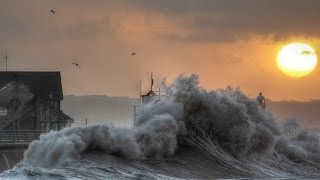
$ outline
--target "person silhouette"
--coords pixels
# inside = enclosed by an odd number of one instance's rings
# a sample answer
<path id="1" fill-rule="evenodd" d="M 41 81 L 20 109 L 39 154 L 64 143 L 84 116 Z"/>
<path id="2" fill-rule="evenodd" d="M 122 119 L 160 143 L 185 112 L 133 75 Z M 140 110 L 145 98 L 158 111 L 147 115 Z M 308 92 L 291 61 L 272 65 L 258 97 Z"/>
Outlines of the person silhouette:
<path id="1" fill-rule="evenodd" d="M 265 108 L 265 98 L 262 94 L 261 92 L 260 92 L 256 99 L 259 105 L 263 108 Z"/>

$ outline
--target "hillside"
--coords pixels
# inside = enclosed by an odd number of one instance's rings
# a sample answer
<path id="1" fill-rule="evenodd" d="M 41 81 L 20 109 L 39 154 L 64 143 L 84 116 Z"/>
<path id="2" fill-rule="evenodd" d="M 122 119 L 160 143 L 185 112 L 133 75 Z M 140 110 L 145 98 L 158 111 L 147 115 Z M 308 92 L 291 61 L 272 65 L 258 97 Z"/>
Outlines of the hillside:
<path id="1" fill-rule="evenodd" d="M 133 111 L 133 107 L 136 101 L 136 99 L 125 97 L 112 97 L 96 95 L 92 96 L 76 96 L 70 95 L 64 97 L 62 104 L 62 108 L 65 113 L 72 117 L 75 121 L 75 125 L 79 125 L 81 126 L 85 125 L 85 119 L 88 119 L 88 124 L 109 123 L 113 123 L 116 125 L 127 126 L 132 124 Z"/>
<path id="2" fill-rule="evenodd" d="M 88 124 L 107 123 L 113 123 L 117 125 L 125 126 L 132 125 L 133 120 L 133 107 L 137 100 L 132 98 L 124 97 L 119 97 L 97 96 L 99 95 L 91 96 L 74 96 L 70 95 L 64 97 L 64 101 L 62 103 L 62 107 L 63 111 L 75 119 L 75 125 L 79 125 L 81 126 L 85 125 L 85 119 L 88 118 Z M 294 118 L 298 120 L 303 126 L 310 128 L 320 128 L 320 101 L 301 102 L 293 101 L 282 101 L 280 102 L 268 101 L 267 105 L 267 109 L 272 112 L 278 121 L 283 121 L 287 118 Z"/>

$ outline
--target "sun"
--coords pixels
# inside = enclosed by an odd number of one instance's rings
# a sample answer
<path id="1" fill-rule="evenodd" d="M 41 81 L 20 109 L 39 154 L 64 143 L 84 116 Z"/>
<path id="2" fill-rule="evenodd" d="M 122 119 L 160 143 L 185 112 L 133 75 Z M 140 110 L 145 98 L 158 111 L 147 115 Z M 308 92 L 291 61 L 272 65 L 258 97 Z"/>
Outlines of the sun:
<path id="1" fill-rule="evenodd" d="M 315 52 L 312 47 L 307 44 L 301 43 L 290 43 L 282 48 L 279 52 L 278 54 L 277 63 L 278 67 L 284 74 L 288 76 L 297 78 L 306 76 L 312 72 L 316 67 L 317 63 L 317 57 Z"/>

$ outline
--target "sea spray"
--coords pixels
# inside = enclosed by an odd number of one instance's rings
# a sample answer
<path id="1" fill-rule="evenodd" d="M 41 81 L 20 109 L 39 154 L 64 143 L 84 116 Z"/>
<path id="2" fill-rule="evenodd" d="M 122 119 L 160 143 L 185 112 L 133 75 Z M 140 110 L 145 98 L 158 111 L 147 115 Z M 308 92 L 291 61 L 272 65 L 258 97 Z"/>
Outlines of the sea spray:
<path id="1" fill-rule="evenodd" d="M 82 153 L 90 149 L 96 149 L 106 153 L 121 156 L 130 159 L 138 159 L 154 157 L 165 157 L 173 154 L 177 146 L 178 121 L 175 120 L 174 115 L 177 116 L 178 113 L 172 114 L 162 108 L 157 109 L 147 105 L 144 110 L 148 110 L 141 116 L 141 120 L 145 119 L 144 117 L 147 117 L 140 125 L 132 128 L 118 128 L 111 125 L 96 125 L 85 127 L 77 127 L 67 128 L 57 132 L 53 132 L 46 134 L 40 136 L 40 139 L 35 141 L 30 144 L 28 149 L 24 154 L 24 158 L 23 162 L 30 165 L 51 168 L 58 166 L 67 165 L 77 162 L 81 157 L 81 153 Z M 160 104 L 164 107 L 172 107 L 169 100 L 167 105 Z M 163 111 L 167 113 L 158 113 Z"/>
<path id="2" fill-rule="evenodd" d="M 278 124 L 272 114 L 261 108 L 254 100 L 249 98 L 238 89 L 230 88 L 208 91 L 200 87 L 197 75 L 185 76 L 180 75 L 174 83 L 166 87 L 168 97 L 156 103 L 151 103 L 142 107 L 141 112 L 135 127 L 131 128 L 117 128 L 110 125 L 100 125 L 85 127 L 78 127 L 68 128 L 58 132 L 53 132 L 41 136 L 40 140 L 32 142 L 24 155 L 24 162 L 31 165 L 51 168 L 57 166 L 66 165 L 77 162 L 81 157 L 82 153 L 93 148 L 106 153 L 139 160 L 152 157 L 165 157 L 173 155 L 181 142 L 180 139 L 184 138 L 197 137 L 192 139 L 201 139 L 222 148 L 226 155 L 230 155 L 241 160 L 247 157 L 275 157 L 286 158 L 293 162 L 319 162 L 319 138 L 291 121 L 284 125 Z"/>
<path id="3" fill-rule="evenodd" d="M 221 89 L 214 91 L 207 91 L 199 87 L 198 76 L 194 75 L 188 77 L 180 76 L 176 82 L 167 88 L 170 96 L 175 97 L 176 101 L 184 105 L 183 119 L 188 132 L 199 136 L 208 137 L 217 143 L 234 156 L 241 156 L 255 153 L 270 152 L 274 146 L 275 140 L 275 136 L 279 134 L 279 129 L 275 122 L 271 114 L 265 111 L 257 105 L 257 103 L 243 94 L 239 89 L 233 89 L 229 87 L 225 89 Z"/>
<path id="4" fill-rule="evenodd" d="M 320 146 L 319 135 L 313 133 L 302 128 L 299 124 L 295 119 L 289 119 L 282 125 L 282 130 L 283 134 L 279 137 L 277 142 L 275 146 L 275 151 L 283 155 L 287 158 L 294 162 L 320 162 Z"/>

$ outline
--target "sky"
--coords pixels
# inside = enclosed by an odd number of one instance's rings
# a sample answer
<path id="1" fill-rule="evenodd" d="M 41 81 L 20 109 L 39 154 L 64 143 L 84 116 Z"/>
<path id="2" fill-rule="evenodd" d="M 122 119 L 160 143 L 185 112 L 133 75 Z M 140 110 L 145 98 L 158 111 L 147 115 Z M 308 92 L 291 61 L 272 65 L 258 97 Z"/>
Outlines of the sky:
<path id="1" fill-rule="evenodd" d="M 287 100 L 306 101 L 320 99 L 320 71 L 318 66 L 309 76 L 301 78 L 292 78 L 285 75 L 277 68 L 276 61 L 278 51 L 287 43 L 299 41 L 309 43 L 316 51 L 320 50 L 320 1 L 315 0 L 185 0 L 67 0 L 0 0 L 0 70 L 5 70 L 4 52 L 8 51 L 8 71 L 61 71 L 64 95 L 101 95 L 139 97 L 139 80 L 142 80 L 143 92 L 148 91 L 150 74 L 153 71 L 155 80 L 159 80 L 165 77 L 170 81 L 182 73 L 187 75 L 193 73 L 198 73 L 202 88 L 211 89 L 224 88 L 228 86 L 238 87 L 251 97 L 255 97 L 260 91 L 268 98 L 276 101 Z M 80 68 L 73 66 L 74 62 L 79 64 Z M 55 14 L 50 13 L 50 9 L 55 10 Z M 130 56 L 133 51 L 136 55 Z"/>

